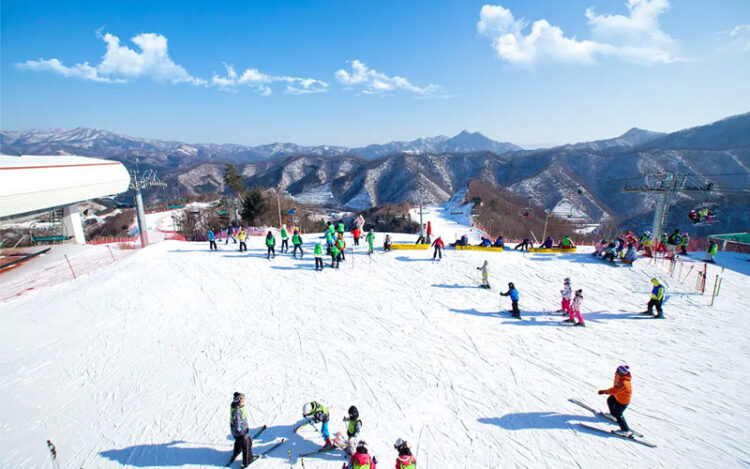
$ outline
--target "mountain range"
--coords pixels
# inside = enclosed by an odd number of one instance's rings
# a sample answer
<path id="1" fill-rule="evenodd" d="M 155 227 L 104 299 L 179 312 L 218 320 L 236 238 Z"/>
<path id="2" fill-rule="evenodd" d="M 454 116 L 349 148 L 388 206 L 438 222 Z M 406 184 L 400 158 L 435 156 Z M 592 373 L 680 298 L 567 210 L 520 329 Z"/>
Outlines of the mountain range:
<path id="1" fill-rule="evenodd" d="M 701 126 L 666 134 L 634 128 L 617 138 L 571 144 L 546 149 L 524 150 L 513 144 L 496 142 L 479 133 L 462 132 L 451 138 L 441 136 L 355 148 L 328 146 L 305 147 L 292 144 L 274 144 L 251 147 L 238 145 L 191 144 L 132 138 L 93 129 L 0 132 L 0 149 L 7 154 L 61 154 L 70 153 L 111 158 L 132 166 L 138 156 L 139 165 L 155 169 L 170 185 L 166 191 L 155 190 L 147 195 L 150 200 L 167 200 L 181 193 L 228 192 L 223 181 L 224 162 L 235 163 L 248 185 L 280 188 L 301 201 L 359 209 L 386 203 L 407 201 L 442 202 L 466 186 L 471 179 L 483 179 L 499 184 L 528 199 L 530 206 L 551 210 L 563 204 L 597 221 L 611 217 L 646 226 L 650 220 L 654 199 L 651 194 L 623 192 L 625 185 L 642 183 L 648 173 L 673 172 L 690 175 L 693 179 L 712 183 L 713 191 L 682 192 L 676 199 L 670 222 L 684 223 L 684 212 L 691 207 L 708 204 L 715 208 L 727 230 L 750 229 L 750 112 Z"/>

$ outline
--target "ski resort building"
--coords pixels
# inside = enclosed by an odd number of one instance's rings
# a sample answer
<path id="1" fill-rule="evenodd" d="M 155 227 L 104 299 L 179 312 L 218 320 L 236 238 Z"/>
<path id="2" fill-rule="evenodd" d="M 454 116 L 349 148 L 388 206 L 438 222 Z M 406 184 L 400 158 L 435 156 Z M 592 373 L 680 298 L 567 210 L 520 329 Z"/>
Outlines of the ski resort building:
<path id="1" fill-rule="evenodd" d="M 0 219 L 15 217 L 47 211 L 62 211 L 61 222 L 67 238 L 73 238 L 77 244 L 86 244 L 84 232 L 77 203 L 91 199 L 122 193 L 128 189 L 130 178 L 128 171 L 120 162 L 95 158 L 72 156 L 14 156 L 0 155 Z"/>

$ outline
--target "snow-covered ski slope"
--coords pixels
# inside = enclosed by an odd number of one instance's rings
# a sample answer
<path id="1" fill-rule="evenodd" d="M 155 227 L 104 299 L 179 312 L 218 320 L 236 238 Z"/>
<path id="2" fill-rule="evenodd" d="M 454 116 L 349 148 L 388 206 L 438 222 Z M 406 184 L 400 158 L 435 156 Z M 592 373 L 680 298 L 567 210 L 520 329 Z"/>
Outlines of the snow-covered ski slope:
<path id="1" fill-rule="evenodd" d="M 294 435 L 304 402 L 314 399 L 331 406 L 331 432 L 344 430 L 343 416 L 349 405 L 357 404 L 364 422 L 362 435 L 384 467 L 393 467 L 395 438 L 408 440 L 422 468 L 600 467 L 747 467 L 750 463 L 750 326 L 745 316 L 750 304 L 748 262 L 725 255 L 718 262 L 735 262 L 724 279 L 716 306 L 659 271 L 671 296 L 664 321 L 638 315 L 648 298 L 654 265 L 639 260 L 633 269 L 608 267 L 584 253 L 561 255 L 448 251 L 441 263 L 431 261 L 431 251 L 376 252 L 371 260 L 362 252 L 347 257 L 340 270 L 313 271 L 313 259 L 281 256 L 270 262 L 263 257 L 262 238 L 251 238 L 249 254 L 242 254 L 220 243 L 220 251 L 209 253 L 207 244 L 167 241 L 150 246 L 96 273 L 1 303 L 0 362 L 0 467 L 50 467 L 45 440 L 56 443 L 62 467 L 212 467 L 226 463 L 233 443 L 228 437 L 229 404 L 234 390 L 246 393 L 251 426 L 269 425 L 254 446 L 259 452 L 281 436 L 289 441 L 252 467 L 285 468 L 288 447 L 294 455 L 312 450 L 323 441 L 309 426 Z M 595 391 L 611 386 L 615 366 L 627 362 L 633 371 L 633 400 L 626 413 L 630 425 L 659 446 L 654 449 L 579 428 L 575 422 L 615 428 L 567 400 L 572 396 L 604 411 L 606 398 Z M 584 291 L 585 329 L 561 325 L 557 310 L 563 277 Z M 510 303 L 497 293 L 512 280 L 520 290 L 523 322 L 502 313 Z M 341 456 L 333 453 L 305 458 L 306 469 L 341 467 Z M 457 222 L 436 219 L 445 212 L 432 207 L 428 216 L 437 230 L 459 229 Z M 491 291 L 478 288 L 480 264 L 489 259 Z M 395 234 L 396 241 L 415 237 Z"/>

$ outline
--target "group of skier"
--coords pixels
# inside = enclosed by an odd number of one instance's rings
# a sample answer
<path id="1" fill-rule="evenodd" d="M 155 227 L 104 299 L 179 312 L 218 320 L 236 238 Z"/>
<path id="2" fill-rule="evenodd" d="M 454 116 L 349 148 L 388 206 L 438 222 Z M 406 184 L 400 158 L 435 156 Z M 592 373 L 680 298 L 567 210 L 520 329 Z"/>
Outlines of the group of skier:
<path id="1" fill-rule="evenodd" d="M 671 234 L 661 233 L 657 239 L 653 238 L 651 232 L 647 230 L 639 237 L 629 230 L 610 241 L 602 238 L 595 243 L 595 250 L 591 255 L 596 256 L 601 256 L 603 260 L 613 263 L 618 259 L 625 263 L 630 264 L 637 258 L 639 251 L 643 251 L 643 257 L 652 257 L 657 253 L 662 253 L 668 258 L 674 259 L 677 255 L 687 256 L 690 243 L 690 235 L 686 231 L 681 233 L 676 227 Z M 709 238 L 705 258 L 705 262 L 714 262 L 713 257 L 718 252 L 718 246 L 714 240 Z"/>

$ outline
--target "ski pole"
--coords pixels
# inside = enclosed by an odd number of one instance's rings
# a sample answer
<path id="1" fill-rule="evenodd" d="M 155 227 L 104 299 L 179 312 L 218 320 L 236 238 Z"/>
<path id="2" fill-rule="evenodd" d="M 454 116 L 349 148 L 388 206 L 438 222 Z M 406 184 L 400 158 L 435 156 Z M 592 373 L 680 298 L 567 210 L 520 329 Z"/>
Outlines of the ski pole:
<path id="1" fill-rule="evenodd" d="M 293 468 L 293 464 L 292 459 L 291 449 L 288 449 L 288 456 L 289 460 L 290 468 Z"/>

